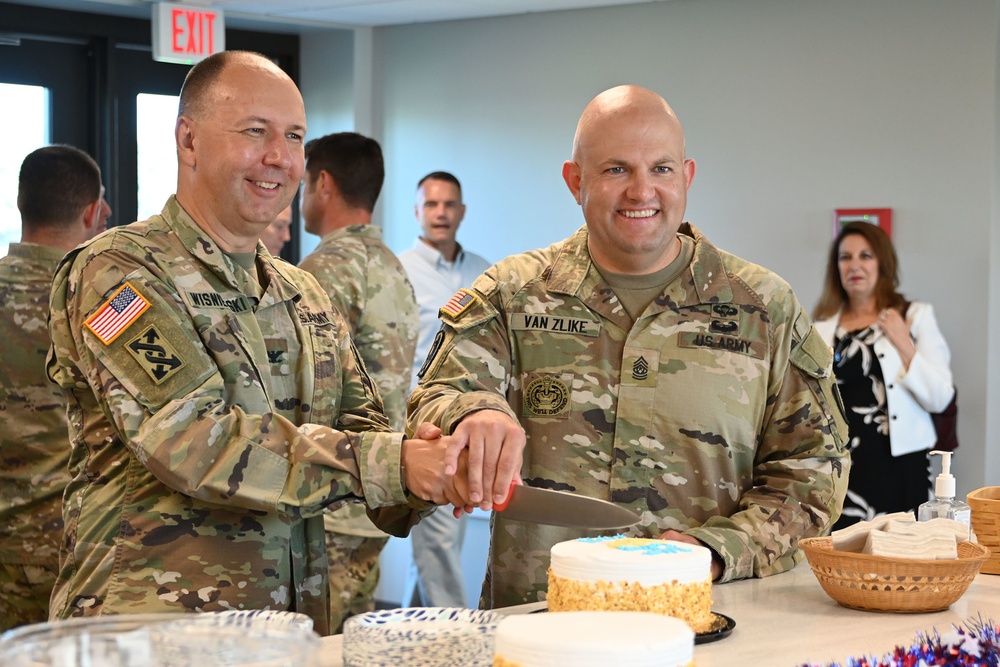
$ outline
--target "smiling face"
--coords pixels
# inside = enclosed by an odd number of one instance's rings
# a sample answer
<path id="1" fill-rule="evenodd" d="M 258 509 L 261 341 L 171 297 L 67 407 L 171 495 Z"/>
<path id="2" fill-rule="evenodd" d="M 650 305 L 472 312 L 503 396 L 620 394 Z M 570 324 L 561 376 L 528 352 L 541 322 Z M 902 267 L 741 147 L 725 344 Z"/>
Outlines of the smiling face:
<path id="1" fill-rule="evenodd" d="M 876 254 L 868 240 L 860 234 L 854 233 L 844 236 L 839 245 L 838 254 L 838 267 L 841 283 L 850 301 L 864 301 L 873 297 L 878 283 L 879 273 L 879 262 Z"/>
<path id="2" fill-rule="evenodd" d="M 563 169 L 564 180 L 583 210 L 590 236 L 589 246 L 592 258 L 602 268 L 622 274 L 647 274 L 665 268 L 680 250 L 676 235 L 686 209 L 686 196 L 695 172 L 694 160 L 686 159 L 682 128 L 672 111 L 658 95 L 643 89 L 629 86 L 612 89 L 594 99 L 581 118 L 574 146 L 574 159 L 565 163 Z"/>
<path id="3" fill-rule="evenodd" d="M 177 198 L 188 212 L 225 250 L 252 250 L 259 235 L 291 202 L 299 185 L 304 167 L 303 137 L 305 130 L 305 114 L 301 96 L 293 82 L 279 69 L 268 61 L 258 58 L 245 58 L 229 63 L 213 83 L 195 117 L 181 116 L 176 127 L 180 163 Z"/>

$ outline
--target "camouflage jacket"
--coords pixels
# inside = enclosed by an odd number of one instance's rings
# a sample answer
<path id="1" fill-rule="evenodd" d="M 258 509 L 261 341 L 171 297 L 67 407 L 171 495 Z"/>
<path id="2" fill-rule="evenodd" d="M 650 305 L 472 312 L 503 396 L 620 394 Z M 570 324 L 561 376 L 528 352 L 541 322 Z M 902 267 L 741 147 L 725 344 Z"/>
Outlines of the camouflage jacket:
<path id="1" fill-rule="evenodd" d="M 382 240 L 381 228 L 371 224 L 347 226 L 325 235 L 315 250 L 300 263 L 300 268 L 310 272 L 327 292 L 333 304 L 347 320 L 352 338 L 364 363 L 382 398 L 386 415 L 393 429 L 402 431 L 405 425 L 405 412 L 419 323 L 414 291 L 400 262 Z M 325 515 L 326 528 L 332 532 L 372 537 L 385 535 L 373 526 L 362 505 L 348 504 Z"/>
<path id="2" fill-rule="evenodd" d="M 0 516 L 0 562 L 57 566 L 63 527 L 61 504 L 63 491 L 69 480 L 68 464 L 70 451 L 64 398 L 61 390 L 49 381 L 45 373 L 45 358 L 48 348 L 47 318 L 51 280 L 64 250 L 35 244 L 13 243 L 6 257 L 0 259 L 0 338 L 4 346 L 0 361 Z"/>
<path id="3" fill-rule="evenodd" d="M 622 504 L 642 516 L 627 534 L 654 538 L 670 528 L 687 533 L 709 545 L 725 561 L 721 581 L 785 572 L 802 558 L 797 539 L 820 534 L 839 514 L 847 484 L 850 458 L 845 448 L 846 426 L 832 374 L 832 357 L 786 283 L 770 272 L 717 249 L 691 225 L 680 228 L 696 242 L 692 262 L 633 323 L 590 260 L 585 227 L 563 242 L 501 261 L 475 282 L 473 288 L 442 310 L 443 331 L 423 370 L 421 383 L 410 397 L 410 426 L 427 419 L 449 432 L 467 413 L 482 409 L 502 410 L 521 422 L 527 436 L 522 476 L 526 484 L 569 491 Z M 543 599 L 551 545 L 587 532 L 508 521 L 494 513 L 490 554 L 482 603 L 491 608 Z"/>
<path id="4" fill-rule="evenodd" d="M 52 603 L 53 617 L 107 613 L 241 609 L 293 609 L 312 616 L 320 633 L 329 633 L 327 567 L 321 512 L 331 503 L 364 496 L 377 513 L 376 523 L 393 534 L 405 534 L 418 517 L 409 506 L 400 476 L 400 434 L 390 433 L 377 393 L 347 333 L 347 326 L 311 275 L 270 256 L 260 243 L 255 264 L 259 277 L 251 276 L 223 253 L 171 197 L 160 216 L 109 231 L 68 255 L 55 275 L 52 292 L 48 373 L 66 392 L 72 445 L 70 482 L 65 496 L 66 548 Z"/>

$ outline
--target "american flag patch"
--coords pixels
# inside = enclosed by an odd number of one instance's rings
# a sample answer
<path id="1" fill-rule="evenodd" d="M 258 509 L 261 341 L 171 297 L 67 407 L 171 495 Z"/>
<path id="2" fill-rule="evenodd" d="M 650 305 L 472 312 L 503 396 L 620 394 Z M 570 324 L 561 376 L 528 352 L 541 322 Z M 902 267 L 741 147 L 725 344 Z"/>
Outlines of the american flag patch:
<path id="1" fill-rule="evenodd" d="M 129 283 L 125 283 L 106 303 L 85 322 L 86 326 L 106 345 L 113 341 L 133 323 L 151 304 L 138 293 L 136 289 Z"/>
<path id="2" fill-rule="evenodd" d="M 456 318 L 464 312 L 468 307 L 472 305 L 476 298 L 472 292 L 461 288 L 441 309 L 441 312 L 448 315 L 453 318 Z"/>

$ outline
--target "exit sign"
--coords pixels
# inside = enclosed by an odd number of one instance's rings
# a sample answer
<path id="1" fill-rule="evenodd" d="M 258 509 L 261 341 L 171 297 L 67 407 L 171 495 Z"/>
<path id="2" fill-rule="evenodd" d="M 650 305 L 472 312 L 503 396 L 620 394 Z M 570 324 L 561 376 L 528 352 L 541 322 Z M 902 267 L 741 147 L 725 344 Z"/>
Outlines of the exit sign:
<path id="1" fill-rule="evenodd" d="M 201 6 L 194 6 L 175 3 L 157 3 L 153 5 L 152 26 L 153 58 L 157 61 L 187 64 L 194 64 L 215 53 L 225 50 L 224 20 L 222 11 Z"/>

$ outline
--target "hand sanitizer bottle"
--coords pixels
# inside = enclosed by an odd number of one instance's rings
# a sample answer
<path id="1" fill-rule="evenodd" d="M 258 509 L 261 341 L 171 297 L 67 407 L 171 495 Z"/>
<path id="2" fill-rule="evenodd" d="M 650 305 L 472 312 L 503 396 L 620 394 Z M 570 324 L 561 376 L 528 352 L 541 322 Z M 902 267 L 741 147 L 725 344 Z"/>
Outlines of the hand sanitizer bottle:
<path id="1" fill-rule="evenodd" d="M 954 476 L 950 472 L 952 452 L 935 450 L 930 452 L 930 455 L 940 455 L 942 459 L 942 472 L 937 476 L 935 484 L 935 498 L 920 505 L 918 509 L 918 521 L 926 521 L 936 518 L 945 518 L 954 520 L 969 526 L 971 535 L 971 507 L 960 500 L 955 499 L 956 482 Z"/>

